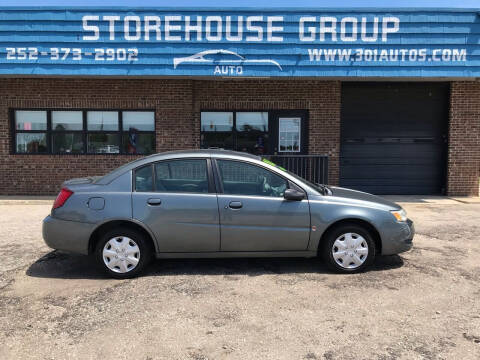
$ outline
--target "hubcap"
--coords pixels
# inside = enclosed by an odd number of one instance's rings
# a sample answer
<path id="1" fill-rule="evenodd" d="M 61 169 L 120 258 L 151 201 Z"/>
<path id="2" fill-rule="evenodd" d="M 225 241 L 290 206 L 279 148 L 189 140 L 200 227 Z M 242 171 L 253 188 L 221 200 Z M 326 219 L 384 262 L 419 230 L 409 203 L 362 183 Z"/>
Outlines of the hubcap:
<path id="1" fill-rule="evenodd" d="M 366 240 L 361 235 L 354 233 L 345 233 L 338 237 L 335 241 L 332 248 L 332 255 L 337 264 L 343 268 L 348 269 L 354 269 L 359 267 L 366 261 L 368 254 L 368 245 Z"/>
<path id="2" fill-rule="evenodd" d="M 126 273 L 132 271 L 137 265 L 140 259 L 140 250 L 137 244 L 130 238 L 123 236 L 119 236 L 109 240 L 105 245 L 103 251 L 103 260 L 106 266 L 112 271 L 119 273 Z"/>

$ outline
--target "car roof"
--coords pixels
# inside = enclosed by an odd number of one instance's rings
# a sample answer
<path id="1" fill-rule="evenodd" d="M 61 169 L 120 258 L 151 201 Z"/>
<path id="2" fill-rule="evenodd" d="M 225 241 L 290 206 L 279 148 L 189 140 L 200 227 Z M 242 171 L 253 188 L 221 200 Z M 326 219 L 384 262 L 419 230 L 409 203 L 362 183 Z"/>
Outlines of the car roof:
<path id="1" fill-rule="evenodd" d="M 252 160 L 261 161 L 261 157 L 247 153 L 235 151 L 220 149 L 214 148 L 216 149 L 199 149 L 183 150 L 169 151 L 150 155 L 133 161 L 123 165 L 115 169 L 111 172 L 102 177 L 95 182 L 97 184 L 107 184 L 122 174 L 136 168 L 149 163 L 158 161 L 179 158 L 193 158 L 200 157 L 198 158 L 211 157 L 222 157 L 239 160 Z"/>
<path id="2" fill-rule="evenodd" d="M 159 161 L 165 160 L 187 158 L 222 158 L 232 160 L 247 161 L 267 168 L 276 173 L 285 177 L 298 185 L 299 179 L 271 164 L 263 162 L 261 157 L 249 153 L 220 149 L 216 148 L 214 149 L 203 149 L 181 150 L 164 152 L 151 155 L 135 160 L 116 169 L 95 181 L 95 184 L 104 185 L 108 184 L 118 177 L 136 168 Z M 302 185 L 301 187 L 310 194 L 317 194 L 316 190 L 312 189 L 308 184 L 301 180 Z"/>

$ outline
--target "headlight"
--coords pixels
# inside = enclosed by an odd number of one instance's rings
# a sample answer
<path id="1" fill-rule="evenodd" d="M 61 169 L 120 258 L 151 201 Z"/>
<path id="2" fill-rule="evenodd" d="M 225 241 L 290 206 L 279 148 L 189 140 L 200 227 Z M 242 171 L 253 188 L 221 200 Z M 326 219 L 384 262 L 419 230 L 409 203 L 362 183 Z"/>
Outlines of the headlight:
<path id="1" fill-rule="evenodd" d="M 406 222 L 407 220 L 407 214 L 405 210 L 403 209 L 399 210 L 397 210 L 391 211 L 391 214 L 395 217 L 398 222 Z"/>

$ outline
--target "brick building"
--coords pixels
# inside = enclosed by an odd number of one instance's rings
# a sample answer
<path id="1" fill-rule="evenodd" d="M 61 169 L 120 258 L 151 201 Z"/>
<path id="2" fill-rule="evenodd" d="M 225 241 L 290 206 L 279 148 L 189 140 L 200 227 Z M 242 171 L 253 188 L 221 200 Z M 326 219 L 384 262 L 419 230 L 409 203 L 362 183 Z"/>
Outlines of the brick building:
<path id="1" fill-rule="evenodd" d="M 266 155 L 302 156 L 307 155 L 328 155 L 328 183 L 383 194 L 424 194 L 479 195 L 480 143 L 480 51 L 480 18 L 476 10 L 388 12 L 337 11 L 322 18 L 322 12 L 284 10 L 270 13 L 253 9 L 225 11 L 115 10 L 115 17 L 105 10 L 57 9 L 0 9 L 0 27 L 11 31 L 11 37 L 0 38 L 1 61 L 0 70 L 0 194 L 55 194 L 65 179 L 90 175 L 100 175 L 126 162 L 153 152 L 200 147 L 220 147 Z M 316 60 L 311 50 L 327 50 L 355 50 L 351 56 L 358 56 L 359 46 L 365 57 L 347 63 L 341 58 Z M 255 39 L 247 43 L 247 34 Z M 289 44 L 294 51 L 285 50 Z"/>

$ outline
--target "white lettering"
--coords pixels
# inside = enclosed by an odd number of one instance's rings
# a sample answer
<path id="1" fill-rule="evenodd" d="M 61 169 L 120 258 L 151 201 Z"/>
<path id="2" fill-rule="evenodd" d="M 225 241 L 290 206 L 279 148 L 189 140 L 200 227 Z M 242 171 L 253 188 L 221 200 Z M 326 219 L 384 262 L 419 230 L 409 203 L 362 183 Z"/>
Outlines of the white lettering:
<path id="1" fill-rule="evenodd" d="M 263 16 L 249 16 L 248 18 L 247 16 L 246 27 L 247 31 L 252 32 L 256 32 L 258 36 L 248 36 L 246 37 L 246 41 L 262 41 L 263 39 L 263 27 L 259 26 L 252 25 L 253 22 L 259 22 L 263 21 Z"/>
<path id="2" fill-rule="evenodd" d="M 139 16 L 125 16 L 124 21 L 124 35 L 126 40 L 129 41 L 135 41 L 140 40 L 141 36 L 141 21 Z M 130 22 L 134 22 L 135 27 L 135 31 L 134 35 L 131 35 L 130 30 Z"/>
<path id="3" fill-rule="evenodd" d="M 326 32 L 331 34 L 331 38 L 332 42 L 337 40 L 336 35 L 336 25 L 337 19 L 334 17 L 321 17 L 320 20 L 320 41 L 325 41 L 325 36 Z M 329 23 L 332 25 L 328 27 L 324 24 Z"/>
<path id="4" fill-rule="evenodd" d="M 466 57 L 467 53 L 466 54 L 466 49 L 453 49 L 453 56 L 452 60 L 455 61 L 466 61 Z"/>
<path id="5" fill-rule="evenodd" d="M 442 53 L 442 60 L 445 61 L 450 61 L 451 59 L 451 55 L 452 53 L 450 49 L 444 49 Z"/>
<path id="6" fill-rule="evenodd" d="M 386 43 L 387 39 L 389 33 L 395 33 L 399 31 L 399 26 L 400 22 L 399 18 L 395 17 L 384 17 L 382 23 L 382 41 Z M 389 28 L 389 24 L 393 24 L 393 26 Z"/>
<path id="7" fill-rule="evenodd" d="M 383 49 L 382 48 L 379 59 L 380 62 L 384 61 L 388 61 L 388 55 L 387 50 Z"/>
<path id="8" fill-rule="evenodd" d="M 271 42 L 279 42 L 283 41 L 283 36 L 275 36 L 274 37 L 273 32 L 282 32 L 283 30 L 283 26 L 273 26 L 274 21 L 275 22 L 279 22 L 283 21 L 283 16 L 268 16 L 267 19 L 267 40 Z"/>
<path id="9" fill-rule="evenodd" d="M 119 21 L 121 17 L 117 16 L 113 16 L 109 15 L 107 16 L 103 16 L 103 20 L 109 22 L 109 39 L 111 40 L 115 40 L 115 21 Z"/>
<path id="10" fill-rule="evenodd" d="M 311 26 L 307 27 L 307 30 L 309 34 L 307 37 L 305 34 L 305 22 L 316 22 L 316 17 L 302 17 L 301 19 L 300 17 L 299 30 L 299 37 L 300 41 L 314 41 L 316 37 L 316 30 L 315 26 Z"/>
<path id="11" fill-rule="evenodd" d="M 197 25 L 190 25 L 190 16 L 186 16 L 185 19 L 185 39 L 186 41 L 190 41 L 190 32 L 196 32 L 197 34 L 197 41 L 201 41 L 202 39 L 202 16 L 197 16 L 196 21 L 197 21 Z"/>
<path id="12" fill-rule="evenodd" d="M 165 40 L 170 41 L 180 41 L 182 36 L 176 35 L 175 36 L 170 34 L 171 31 L 180 31 L 182 26 L 178 25 L 174 25 L 170 23 L 174 21 L 178 21 L 182 20 L 180 16 L 165 16 L 165 21 L 164 19 L 165 27 Z"/>
<path id="13" fill-rule="evenodd" d="M 346 17 L 341 20 L 341 40 L 347 42 L 352 42 L 357 40 L 357 19 L 353 17 Z M 352 26 L 351 35 L 347 36 L 347 23 L 351 23 Z"/>
<path id="14" fill-rule="evenodd" d="M 229 41 L 241 41 L 243 37 L 243 16 L 238 16 L 237 19 L 237 35 L 235 36 L 234 37 L 231 33 L 231 16 L 227 16 L 226 19 L 226 39 Z"/>
<path id="15" fill-rule="evenodd" d="M 310 61 L 320 61 L 321 59 L 322 49 L 318 49 L 314 48 L 316 49 L 308 49 L 309 57 Z"/>
<path id="16" fill-rule="evenodd" d="M 378 17 L 374 17 L 373 24 L 372 34 L 371 36 L 367 36 L 367 28 L 366 30 L 367 24 L 367 20 L 364 16 L 362 19 L 361 26 L 361 40 L 367 42 L 373 42 L 377 41 L 378 37 Z"/>
<path id="17" fill-rule="evenodd" d="M 222 37 L 222 18 L 219 16 L 207 16 L 206 19 L 206 39 L 209 41 L 220 41 Z M 216 34 L 212 36 L 212 23 L 216 22 Z"/>
<path id="18" fill-rule="evenodd" d="M 97 21 L 99 20 L 99 16 L 87 15 L 82 17 L 83 29 L 85 31 L 89 31 L 93 32 L 93 35 L 83 35 L 83 40 L 92 41 L 98 40 L 99 38 L 99 30 L 98 26 L 92 25 L 88 25 L 88 21 Z"/>
<path id="19" fill-rule="evenodd" d="M 156 33 L 156 40 L 161 40 L 161 33 L 160 29 L 161 21 L 159 17 L 157 16 L 145 16 L 144 20 L 144 24 L 145 40 L 150 40 L 150 31 L 155 31 Z M 153 22 L 153 24 L 149 23 Z"/>

